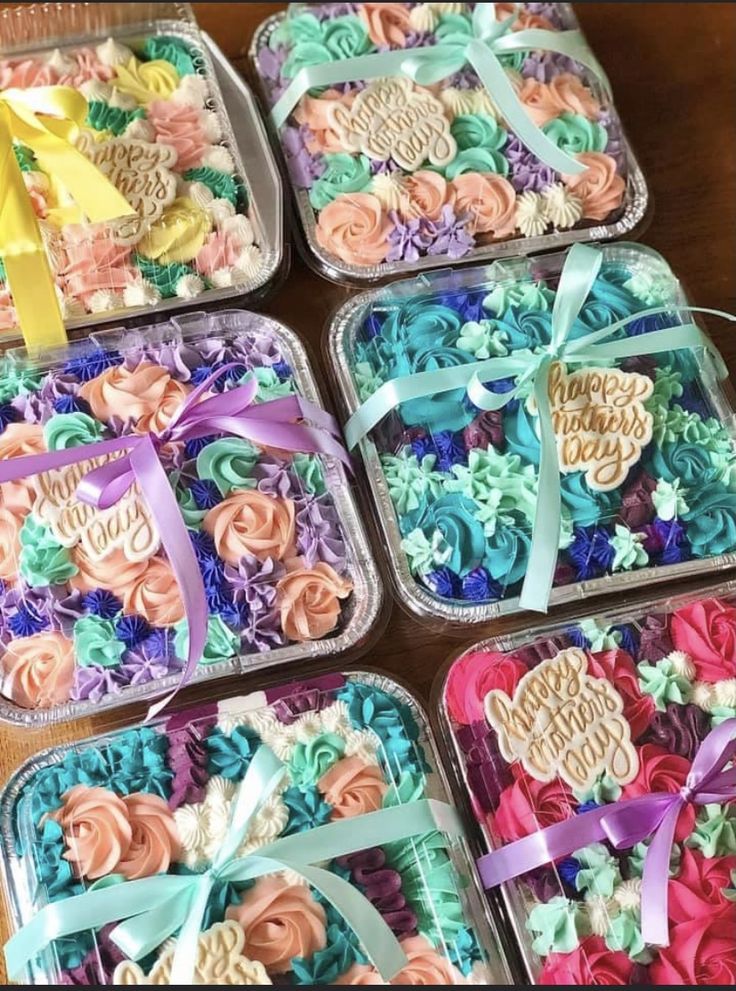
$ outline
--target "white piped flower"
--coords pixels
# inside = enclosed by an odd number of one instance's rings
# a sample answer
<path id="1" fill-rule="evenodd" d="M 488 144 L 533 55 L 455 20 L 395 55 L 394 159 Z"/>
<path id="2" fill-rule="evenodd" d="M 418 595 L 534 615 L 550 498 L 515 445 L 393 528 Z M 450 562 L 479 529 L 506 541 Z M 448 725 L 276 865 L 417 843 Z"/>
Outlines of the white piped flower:
<path id="1" fill-rule="evenodd" d="M 322 734 L 323 730 L 322 720 L 319 713 L 315 712 L 307 712 L 301 716 L 293 725 L 295 731 L 297 742 L 306 743 Z"/>
<path id="2" fill-rule="evenodd" d="M 47 59 L 47 64 L 61 75 L 70 75 L 78 72 L 78 66 L 75 59 L 56 48 Z"/>
<path id="3" fill-rule="evenodd" d="M 237 215 L 227 217 L 222 221 L 221 228 L 222 232 L 230 236 L 239 244 L 245 247 L 252 245 L 255 240 L 255 233 L 251 222 L 244 214 L 235 214 Z"/>
<path id="4" fill-rule="evenodd" d="M 347 733 L 352 732 L 352 727 L 350 719 L 348 706 L 345 702 L 338 700 L 333 703 L 321 712 L 322 724 L 325 732 L 333 733 L 345 737 Z"/>
<path id="5" fill-rule="evenodd" d="M 572 193 L 562 183 L 556 183 L 544 189 L 542 193 L 548 219 L 556 229 L 566 229 L 571 227 L 580 220 L 583 214 L 583 208 L 582 201 Z"/>
<path id="6" fill-rule="evenodd" d="M 736 679 L 728 679 L 716 683 L 714 687 L 714 695 L 716 704 L 720 707 L 725 707 L 731 709 L 736 709 Z"/>
<path id="7" fill-rule="evenodd" d="M 96 54 L 99 61 L 108 66 L 113 67 L 122 64 L 128 63 L 133 54 L 131 49 L 112 38 L 108 38 L 107 40 L 96 47 Z"/>
<path id="8" fill-rule="evenodd" d="M 706 682 L 695 682 L 692 687 L 692 692 L 691 699 L 692 703 L 707 712 L 710 712 L 712 708 L 716 705 L 715 686 Z"/>
<path id="9" fill-rule="evenodd" d="M 235 171 L 235 167 L 233 158 L 229 151 L 223 146 L 219 145 L 212 145 L 204 154 L 202 160 L 203 165 L 226 173 L 231 174 Z"/>
<path id="10" fill-rule="evenodd" d="M 235 265 L 231 270 L 230 276 L 231 280 L 231 285 L 243 287 L 253 281 L 253 275 L 251 271 L 245 269 Z M 249 249 L 252 250 L 259 250 L 257 249 Z"/>
<path id="11" fill-rule="evenodd" d="M 377 755 L 380 745 L 380 741 L 373 732 L 369 730 L 357 731 L 352 730 L 346 734 L 345 738 L 346 748 L 346 756 L 352 757 L 353 756 L 357 757 L 366 764 L 377 765 L 379 763 Z"/>
<path id="12" fill-rule="evenodd" d="M 222 198 L 216 198 L 207 204 L 206 209 L 214 225 L 219 228 L 226 219 L 235 215 L 235 208 L 230 200 Z"/>
<path id="13" fill-rule="evenodd" d="M 123 301 L 121 295 L 111 290 L 101 289 L 94 292 L 89 298 L 87 303 L 90 313 L 103 313 L 123 308 Z"/>
<path id="14" fill-rule="evenodd" d="M 219 116 L 215 111 L 204 111 L 201 118 L 202 127 L 207 140 L 214 144 L 220 141 L 222 137 L 222 128 Z"/>
<path id="15" fill-rule="evenodd" d="M 408 197 L 400 178 L 390 173 L 375 175 L 372 180 L 370 190 L 379 201 L 386 211 L 396 210 L 401 212 L 408 204 Z"/>
<path id="16" fill-rule="evenodd" d="M 126 307 L 131 307 L 152 306 L 159 302 L 161 298 L 161 294 L 154 284 L 146 280 L 142 280 L 126 287 L 123 292 L 123 299 Z"/>
<path id="17" fill-rule="evenodd" d="M 451 118 L 452 117 L 475 113 L 476 102 L 474 90 L 463 90 L 453 87 L 449 87 L 444 89 L 438 94 L 439 98 Z"/>
<path id="18" fill-rule="evenodd" d="M 609 900 L 599 895 L 595 895 L 585 900 L 585 905 L 587 912 L 591 931 L 594 935 L 605 936 L 610 927 L 611 919 L 619 914 L 620 909 L 618 905 L 615 901 Z"/>
<path id="19" fill-rule="evenodd" d="M 417 5 L 410 11 L 409 22 L 413 31 L 420 33 L 430 32 L 434 31 L 438 23 L 439 17 L 432 4 L 426 3 Z"/>
<path id="20" fill-rule="evenodd" d="M 262 254 L 260 249 L 255 245 L 249 245 L 242 250 L 236 259 L 235 268 L 246 277 L 240 281 L 251 281 L 257 277 L 260 271 L 262 263 Z"/>
<path id="21" fill-rule="evenodd" d="M 187 300 L 193 299 L 200 295 L 205 289 L 204 281 L 198 276 L 194 274 L 189 274 L 181 277 L 176 283 L 175 290 L 177 297 Z"/>
<path id="22" fill-rule="evenodd" d="M 623 882 L 615 889 L 613 897 L 616 903 L 623 909 L 638 909 L 641 903 L 642 880 L 639 878 L 634 878 Z"/>
<path id="23" fill-rule="evenodd" d="M 672 667 L 676 674 L 690 681 L 694 680 L 696 673 L 695 667 L 689 655 L 683 651 L 671 651 L 667 659 L 672 663 Z"/>
<path id="24" fill-rule="evenodd" d="M 485 88 L 481 88 L 476 90 L 472 91 L 473 97 L 473 112 L 477 114 L 486 114 L 497 119 L 499 118 L 498 111 L 491 96 Z"/>
<path id="25" fill-rule="evenodd" d="M 97 79 L 91 79 L 83 82 L 79 88 L 83 96 L 90 102 L 108 102 L 112 96 L 113 90 L 109 84 Z"/>
<path id="26" fill-rule="evenodd" d="M 209 280 L 214 288 L 229 288 L 236 284 L 234 278 L 233 269 L 225 267 L 216 270 L 209 275 Z"/>
<path id="27" fill-rule="evenodd" d="M 249 726 L 259 735 L 261 739 L 274 753 L 280 760 L 287 761 L 291 757 L 296 741 L 296 735 L 293 725 L 288 726 L 283 724 L 269 711 L 259 710 L 245 715 L 241 724 Z"/>
<path id="28" fill-rule="evenodd" d="M 108 102 L 111 107 L 115 107 L 124 110 L 134 110 L 138 105 L 136 99 L 131 95 L 113 86 L 111 97 Z"/>
<path id="29" fill-rule="evenodd" d="M 189 183 L 183 184 L 182 190 L 182 194 L 190 198 L 200 209 L 206 209 L 215 200 L 215 196 L 208 186 L 203 183 L 197 181 Z"/>
<path id="30" fill-rule="evenodd" d="M 204 107 L 209 94 L 209 87 L 206 79 L 200 75 L 188 74 L 182 78 L 177 88 L 172 95 L 171 99 L 176 102 L 186 104 L 198 108 Z"/>
<path id="31" fill-rule="evenodd" d="M 518 196 L 516 203 L 516 225 L 523 235 L 530 237 L 537 237 L 542 235 L 546 230 L 549 220 L 545 202 L 540 194 L 529 190 Z"/>
<path id="32" fill-rule="evenodd" d="M 183 805 L 176 809 L 173 813 L 177 828 L 177 833 L 180 839 L 186 866 L 193 868 L 205 859 L 205 849 L 209 840 L 208 825 L 208 810 L 205 802 L 196 804 Z"/>
<path id="33" fill-rule="evenodd" d="M 126 138 L 149 142 L 153 142 L 155 138 L 155 130 L 149 121 L 140 118 L 136 118 L 129 123 L 125 129 L 124 134 Z"/>

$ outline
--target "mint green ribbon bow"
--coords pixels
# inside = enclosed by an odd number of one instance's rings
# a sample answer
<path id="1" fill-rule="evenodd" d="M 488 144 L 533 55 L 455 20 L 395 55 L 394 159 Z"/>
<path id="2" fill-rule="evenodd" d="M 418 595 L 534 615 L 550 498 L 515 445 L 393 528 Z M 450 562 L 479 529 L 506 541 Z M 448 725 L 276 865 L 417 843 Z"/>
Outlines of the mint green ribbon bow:
<path id="1" fill-rule="evenodd" d="M 528 566 L 520 598 L 520 607 L 546 613 L 553 583 L 561 530 L 561 495 L 559 461 L 548 394 L 549 374 L 554 362 L 590 366 L 597 363 L 690 348 L 702 347 L 713 357 L 720 379 L 728 377 L 727 367 L 716 347 L 696 324 L 689 323 L 617 341 L 607 340 L 630 323 L 648 316 L 684 312 L 711 313 L 736 323 L 736 316 L 721 311 L 697 307 L 655 307 L 644 310 L 571 341 L 570 334 L 599 272 L 603 257 L 597 248 L 576 243 L 570 249 L 561 274 L 553 308 L 551 343 L 534 350 L 520 350 L 510 355 L 399 377 L 381 385 L 348 420 L 345 429 L 346 443 L 351 451 L 391 410 L 408 401 L 463 388 L 474 406 L 486 411 L 500 410 L 511 400 L 524 394 L 531 383 L 537 411 L 541 450 L 537 498 Z M 513 377 L 517 381 L 513 390 L 499 394 L 486 389 L 483 384 Z"/>
<path id="2" fill-rule="evenodd" d="M 171 986 L 193 984 L 199 936 L 214 887 L 223 882 L 244 882 L 285 870 L 295 871 L 332 904 L 358 936 L 366 954 L 386 982 L 407 966 L 407 959 L 401 945 L 378 911 L 356 887 L 318 864 L 371 847 L 419 836 L 438 830 L 453 838 L 463 834 L 458 815 L 450 805 L 433 800 L 421 800 L 342 820 L 276 840 L 239 859 L 235 854 L 247 835 L 249 824 L 279 785 L 287 769 L 266 745 L 262 745 L 254 756 L 234 799 L 229 828 L 215 859 L 205 873 L 193 875 L 160 875 L 129 881 L 109 876 L 79 895 L 46 905 L 5 944 L 6 965 L 11 978 L 18 979 L 32 959 L 53 940 L 125 920 L 112 931 L 111 938 L 130 960 L 140 960 L 178 932 L 170 982 Z"/>
<path id="3" fill-rule="evenodd" d="M 397 50 L 354 57 L 302 68 L 273 107 L 270 115 L 277 130 L 282 126 L 301 98 L 313 88 L 326 87 L 356 80 L 371 80 L 403 74 L 421 86 L 431 86 L 470 65 L 475 71 L 503 117 L 522 143 L 544 164 L 560 173 L 573 175 L 585 172 L 586 166 L 557 147 L 531 119 L 508 78 L 499 57 L 521 51 L 540 50 L 564 55 L 591 69 L 610 96 L 610 86 L 605 72 L 578 29 L 557 32 L 544 29 L 528 29 L 512 32 L 516 14 L 497 22 L 494 3 L 477 3 L 472 18 L 472 33 L 467 36 L 458 33 L 437 45 L 417 49 Z"/>

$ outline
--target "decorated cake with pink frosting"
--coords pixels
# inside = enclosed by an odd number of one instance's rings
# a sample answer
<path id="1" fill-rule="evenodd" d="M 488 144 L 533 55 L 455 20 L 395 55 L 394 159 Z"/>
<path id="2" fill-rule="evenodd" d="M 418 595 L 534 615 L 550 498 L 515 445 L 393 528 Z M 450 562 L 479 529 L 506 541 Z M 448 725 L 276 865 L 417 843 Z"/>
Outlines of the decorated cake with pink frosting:
<path id="1" fill-rule="evenodd" d="M 328 675 L 186 710 L 147 726 L 130 728 L 36 757 L 17 773 L 2 799 L 6 821 L 4 858 L 14 889 L 12 912 L 18 929 L 34 917 L 63 919 L 67 935 L 39 946 L 30 926 L 19 938 L 33 942 L 25 983 L 72 985 L 173 984 L 180 927 L 192 925 L 192 909 L 155 916 L 164 883 L 184 893 L 212 878 L 196 924 L 187 930 L 196 949 L 189 963 L 189 983 L 229 985 L 383 985 L 377 967 L 387 966 L 386 947 L 392 947 L 394 984 L 443 986 L 508 983 L 491 924 L 471 883 L 471 862 L 448 800 L 426 720 L 412 697 L 387 678 L 361 673 Z M 241 809 L 243 791 L 258 792 L 259 803 L 248 819 Z M 12 942 L 5 948 L 11 972 L 20 958 Z M 100 922 L 73 922 L 82 906 Z M 143 934 L 135 914 L 142 914 L 145 944 L 126 954 Z M 269 781 L 258 780 L 264 765 L 273 775 Z M 428 831 L 421 823 L 427 815 L 437 820 Z M 237 829 L 230 855 L 222 853 Z M 131 898 L 144 900 L 126 913 Z"/>
<path id="2" fill-rule="evenodd" d="M 507 879 L 503 891 L 531 978 L 542 985 L 597 985 L 732 986 L 736 980 L 736 783 L 732 764 L 736 741 L 736 598 L 730 585 L 558 627 L 539 635 L 519 634 L 503 642 L 485 641 L 463 652 L 450 667 L 443 681 L 439 703 L 442 721 L 462 786 L 489 850 L 487 877 Z M 556 855 L 530 856 L 529 844 L 538 836 L 536 852 L 553 850 Z"/>
<path id="3" fill-rule="evenodd" d="M 114 38 L 0 58 L 0 95 L 11 97 L 21 109 L 27 103 L 55 116 L 68 104 L 69 92 L 82 100 L 82 109 L 74 102 L 73 120 L 52 123 L 114 186 L 130 207 L 125 216 L 107 223 L 89 223 L 90 209 L 99 203 L 79 203 L 70 197 L 53 157 L 40 161 L 17 126 L 13 134 L 13 151 L 40 228 L 63 317 L 67 323 L 91 322 L 121 311 L 130 312 L 190 303 L 193 299 L 246 293 L 261 287 L 271 274 L 270 248 L 262 243 L 261 220 L 254 204 L 209 54 L 193 24 L 182 24 L 183 32 Z M 0 265 L 0 329 L 14 329 L 18 321 L 10 285 Z"/>
<path id="4" fill-rule="evenodd" d="M 294 401 L 297 420 L 300 399 L 319 401 L 303 347 L 281 323 L 242 311 L 228 311 L 219 315 L 190 317 L 186 331 L 164 323 L 132 334 L 109 332 L 72 347 L 55 362 L 34 362 L 13 351 L 0 368 L 0 455 L 4 470 L 13 475 L 13 459 L 72 451 L 71 463 L 9 480 L 0 485 L 0 655 L 2 717 L 17 720 L 55 719 L 150 695 L 179 681 L 188 653 L 188 616 L 182 589 L 149 503 L 136 486 L 107 509 L 81 502 L 77 489 L 93 468 L 111 464 L 115 453 L 84 457 L 84 447 L 148 435 L 159 437 L 197 396 L 224 403 L 248 390 L 248 416 Z M 232 421 L 221 418 L 203 435 L 156 443 L 181 540 L 190 542 L 206 596 L 206 640 L 195 678 L 212 678 L 250 667 L 353 649 L 367 634 L 377 614 L 380 588 L 342 465 L 331 456 L 282 450 L 228 431 Z"/>
<path id="5" fill-rule="evenodd" d="M 571 5 L 551 3 L 299 3 L 262 26 L 251 51 L 279 133 L 309 247 L 323 273 L 341 279 L 365 280 L 424 267 L 543 248 L 551 236 L 555 245 L 627 233 L 640 221 L 646 206 L 646 188 L 622 130 L 604 72 L 580 32 Z"/>

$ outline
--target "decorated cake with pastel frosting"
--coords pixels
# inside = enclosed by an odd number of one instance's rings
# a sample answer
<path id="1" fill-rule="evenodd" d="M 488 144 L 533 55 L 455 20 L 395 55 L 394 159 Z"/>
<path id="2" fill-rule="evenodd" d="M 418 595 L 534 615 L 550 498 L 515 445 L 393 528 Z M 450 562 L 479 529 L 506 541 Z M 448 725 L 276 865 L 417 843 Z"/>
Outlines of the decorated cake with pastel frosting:
<path id="1" fill-rule="evenodd" d="M 40 228 L 64 320 L 79 321 L 121 311 L 149 309 L 164 301 L 187 303 L 216 291 L 247 292 L 263 283 L 267 267 L 257 221 L 212 66 L 195 31 L 187 34 L 150 34 L 128 44 L 114 38 L 41 53 L 8 56 L 0 59 L 0 93 L 74 91 L 86 99 L 86 113 L 72 128 L 73 143 L 119 191 L 130 206 L 129 215 L 112 223 L 91 223 L 48 164 L 40 162 L 19 134 L 14 136 L 13 150 Z M 11 289 L 0 266 L 0 329 L 13 329 L 17 322 Z"/>
<path id="2" fill-rule="evenodd" d="M 574 823 L 569 853 L 509 880 L 504 891 L 521 940 L 529 974 L 537 983 L 555 985 L 732 985 L 736 979 L 736 791 L 726 749 L 736 733 L 736 609 L 732 592 L 722 586 L 712 592 L 656 602 L 644 610 L 559 626 L 542 636 L 517 635 L 510 644 L 482 643 L 464 652 L 450 667 L 442 687 L 441 712 L 460 777 L 489 850 L 506 849 L 521 871 L 523 852 L 512 845 L 546 828 Z M 612 839 L 580 845 L 573 838 L 582 834 L 586 815 L 613 814 L 621 803 L 651 796 L 685 796 L 673 823 L 673 842 L 653 867 L 665 892 L 661 918 L 666 938 L 661 946 L 646 942 L 641 914 L 654 894 L 642 880 L 653 837 L 613 846 Z M 525 708 L 531 719 L 525 741 L 508 736 L 509 720 Z M 576 699 L 574 712 L 586 723 L 579 736 L 564 722 L 565 699 Z M 702 765 L 723 751 L 719 783 Z M 583 704 L 587 692 L 608 701 L 604 708 Z M 544 696 L 534 690 L 541 684 L 555 687 Z M 727 733 L 716 748 L 713 731 Z M 632 828 L 646 815 L 642 807 Z M 713 792 L 688 801 L 697 792 Z"/>
<path id="3" fill-rule="evenodd" d="M 114 456 L 84 458 L 83 447 L 126 436 L 160 435 L 204 382 L 211 396 L 226 397 L 249 382 L 256 406 L 300 395 L 318 398 L 302 347 L 282 324 L 238 310 L 221 316 L 199 317 L 187 336 L 164 324 L 131 338 L 105 337 L 71 349 L 57 362 L 47 364 L 7 358 L 0 374 L 0 456 L 10 472 L 13 458 L 80 449 L 78 462 L 0 484 L 0 666 L 6 718 L 44 718 L 152 694 L 180 678 L 188 649 L 188 620 L 181 588 L 148 503 L 136 486 L 108 510 L 82 503 L 76 491 L 87 474 Z M 357 610 L 353 594 L 368 581 L 377 590 L 373 566 L 341 466 L 332 458 L 268 447 L 214 428 L 210 435 L 157 445 L 183 539 L 190 542 L 203 584 L 207 610 L 206 641 L 195 678 L 235 672 L 244 656 L 249 666 L 351 648 L 371 627 L 381 592 L 371 591 Z"/>
<path id="4" fill-rule="evenodd" d="M 286 16 L 268 23 L 256 38 L 253 54 L 280 137 L 310 248 L 324 271 L 356 279 L 492 254 L 505 241 L 522 251 L 541 246 L 547 234 L 575 240 L 587 230 L 626 232 L 639 220 L 647 198 L 601 70 L 580 35 L 571 5 L 547 3 L 314 3 L 292 4 Z M 491 44 L 494 74 L 488 87 L 469 53 L 471 44 Z M 587 55 L 576 61 L 566 43 L 572 34 Z M 548 155 L 528 145 L 529 129 L 536 132 Z M 513 44 L 529 35 L 527 46 Z"/>
<path id="5" fill-rule="evenodd" d="M 122 730 L 45 756 L 21 773 L 3 799 L 16 827 L 16 846 L 5 855 L 23 870 L 17 881 L 30 899 L 16 920 L 19 927 L 46 904 L 65 910 L 81 892 L 97 894 L 101 888 L 124 900 L 128 887 L 163 875 L 185 883 L 204 873 L 221 850 L 239 788 L 267 748 L 283 776 L 252 819 L 235 855 L 240 862 L 291 838 L 306 849 L 315 830 L 335 822 L 359 830 L 364 816 L 403 808 L 410 817 L 412 803 L 447 799 L 426 722 L 410 696 L 389 680 L 372 675 L 335 674 L 185 711 L 146 727 Z M 367 847 L 322 860 L 321 866 L 376 916 L 402 952 L 403 966 L 394 983 L 435 986 L 506 983 L 493 932 L 469 883 L 470 863 L 461 840 L 436 829 L 416 837 L 383 841 L 377 824 Z M 194 984 L 364 985 L 384 983 L 366 954 L 361 938 L 331 901 L 295 870 L 273 870 L 253 880 L 216 882 L 195 938 Z M 134 961 L 127 958 L 115 941 L 114 926 L 105 924 L 58 939 L 31 964 L 31 982 L 69 985 L 169 984 L 176 936 Z"/>

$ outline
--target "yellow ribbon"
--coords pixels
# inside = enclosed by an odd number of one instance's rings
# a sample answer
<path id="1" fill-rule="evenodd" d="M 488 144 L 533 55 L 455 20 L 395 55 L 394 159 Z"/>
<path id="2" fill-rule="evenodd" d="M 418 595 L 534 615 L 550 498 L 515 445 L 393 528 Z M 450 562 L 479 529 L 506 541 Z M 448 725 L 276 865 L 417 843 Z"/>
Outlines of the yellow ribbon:
<path id="1" fill-rule="evenodd" d="M 30 148 L 44 172 L 58 181 L 91 223 L 107 222 L 134 212 L 124 197 L 91 161 L 76 148 L 74 143 L 87 114 L 87 102 L 83 95 L 70 87 L 50 86 L 25 90 L 9 89 L 0 93 L 0 252 L 21 329 L 28 347 L 34 349 L 59 345 L 67 340 L 53 276 L 44 247 L 42 235 L 13 148 L 14 139 Z"/>

